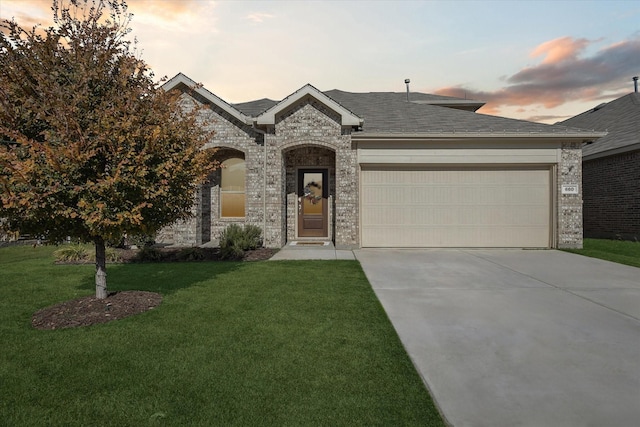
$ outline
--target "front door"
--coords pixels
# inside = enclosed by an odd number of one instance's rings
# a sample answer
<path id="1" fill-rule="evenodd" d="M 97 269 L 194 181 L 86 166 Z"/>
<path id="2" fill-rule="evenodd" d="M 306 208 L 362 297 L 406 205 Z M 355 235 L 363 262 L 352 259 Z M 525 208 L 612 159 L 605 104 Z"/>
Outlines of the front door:
<path id="1" fill-rule="evenodd" d="M 298 237 L 328 237 L 328 169 L 298 169 Z"/>

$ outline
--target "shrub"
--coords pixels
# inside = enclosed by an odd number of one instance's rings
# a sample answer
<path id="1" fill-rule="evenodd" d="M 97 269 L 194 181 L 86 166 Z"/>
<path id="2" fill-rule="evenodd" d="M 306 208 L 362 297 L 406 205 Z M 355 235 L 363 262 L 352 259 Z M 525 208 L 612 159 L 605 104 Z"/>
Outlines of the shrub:
<path id="1" fill-rule="evenodd" d="M 139 262 L 155 262 L 162 261 L 164 257 L 163 253 L 158 249 L 153 247 L 147 246 L 148 247 L 143 247 L 139 251 L 135 259 Z"/>
<path id="2" fill-rule="evenodd" d="M 57 262 L 77 262 L 81 263 L 88 262 L 95 262 L 95 249 L 91 246 L 79 244 L 68 244 L 70 245 L 65 245 L 55 251 L 54 252 L 54 256 Z M 111 247 L 107 247 L 105 254 L 107 262 L 112 263 L 121 261 L 120 255 L 116 249 Z"/>
<path id="3" fill-rule="evenodd" d="M 245 251 L 256 249 L 262 246 L 261 229 L 254 225 L 246 225 L 244 228 L 236 224 L 230 224 L 223 232 L 220 239 L 220 256 L 224 259 L 241 259 L 244 255 Z"/>
<path id="4" fill-rule="evenodd" d="M 253 250 L 262 247 L 263 242 L 262 239 L 262 231 L 260 227 L 253 225 L 245 225 L 244 230 L 245 240 L 248 250 Z"/>
<path id="5" fill-rule="evenodd" d="M 84 245 L 78 244 L 68 244 L 70 245 L 65 245 L 53 252 L 56 261 L 61 262 L 84 262 L 90 260 L 90 253 Z"/>
<path id="6" fill-rule="evenodd" d="M 189 248 L 184 248 L 179 251 L 177 255 L 177 260 L 182 261 L 200 261 L 205 259 L 205 253 L 203 249 L 196 247 L 191 247 Z"/>

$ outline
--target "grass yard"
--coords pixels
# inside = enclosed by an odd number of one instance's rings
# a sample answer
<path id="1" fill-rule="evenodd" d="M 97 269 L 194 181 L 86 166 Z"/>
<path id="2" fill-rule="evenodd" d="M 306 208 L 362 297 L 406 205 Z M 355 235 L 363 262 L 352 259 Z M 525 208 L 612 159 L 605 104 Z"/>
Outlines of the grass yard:
<path id="1" fill-rule="evenodd" d="M 344 426 L 367 425 L 442 426 L 443 422 L 357 262 L 340 261 L 224 262 L 109 265 L 108 280 L 110 290 L 144 290 L 162 293 L 164 300 L 159 307 L 137 316 L 105 324 L 81 328 L 48 331 L 34 330 L 30 323 L 31 315 L 40 308 L 93 293 L 93 265 L 53 265 L 52 247 L 13 247 L 0 250 L 0 424 L 14 426 L 63 426 L 223 425 L 298 426 L 319 425 Z"/>
<path id="2" fill-rule="evenodd" d="M 596 239 L 584 239 L 583 249 L 566 249 L 566 251 L 592 257 L 637 267 L 640 267 L 640 242 L 614 240 Z"/>

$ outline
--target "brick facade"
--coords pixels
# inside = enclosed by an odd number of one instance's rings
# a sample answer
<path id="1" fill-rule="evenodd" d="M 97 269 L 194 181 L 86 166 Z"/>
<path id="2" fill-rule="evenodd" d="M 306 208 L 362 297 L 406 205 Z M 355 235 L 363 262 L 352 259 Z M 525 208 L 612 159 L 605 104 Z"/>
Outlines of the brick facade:
<path id="1" fill-rule="evenodd" d="M 281 247 L 288 241 L 297 240 L 296 216 L 298 199 L 296 185 L 297 169 L 307 167 L 328 168 L 330 189 L 329 236 L 337 247 L 358 247 L 357 223 L 358 219 L 357 180 L 357 168 L 355 151 L 351 149 L 350 131 L 341 125 L 340 116 L 309 96 L 278 115 L 274 127 L 260 131 L 241 122 L 215 107 L 203 113 L 201 124 L 205 129 L 214 131 L 214 139 L 204 148 L 217 148 L 216 158 L 221 162 L 231 157 L 245 158 L 246 168 L 246 215 L 244 219 L 230 219 L 220 218 L 220 169 L 214 172 L 196 194 L 192 219 L 180 222 L 164 229 L 158 235 L 157 242 L 185 246 L 201 245 L 219 238 L 222 230 L 232 223 L 257 225 L 263 229 L 265 247 Z"/>
<path id="2" fill-rule="evenodd" d="M 267 160 L 267 175 L 271 177 L 274 198 L 278 199 L 276 189 L 281 189 L 278 195 L 285 194 L 285 199 L 283 205 L 270 204 L 267 211 L 274 220 L 267 226 L 272 238 L 270 244 L 277 247 L 297 238 L 295 221 L 297 209 L 296 170 L 302 167 L 325 167 L 329 170 L 330 198 L 332 205 L 330 209 L 331 224 L 329 233 L 337 247 L 358 247 L 357 223 L 358 219 L 357 199 L 351 195 L 357 187 L 357 181 L 352 177 L 357 169 L 356 156 L 352 149 L 350 132 L 341 125 L 339 116 L 311 97 L 302 101 L 276 118 L 274 131 L 266 135 L 267 151 L 272 154 Z M 279 233 L 280 239 L 275 238 Z"/>
<path id="3" fill-rule="evenodd" d="M 192 219 L 174 224 L 158 233 L 158 242 L 183 246 L 193 246 L 215 242 L 226 227 L 233 223 L 257 225 L 263 230 L 264 246 L 277 248 L 297 239 L 297 212 L 298 208 L 297 173 L 300 168 L 327 168 L 329 176 L 329 237 L 338 248 L 359 248 L 359 169 L 357 151 L 352 145 L 352 125 L 345 126 L 340 115 L 312 96 L 304 96 L 281 109 L 268 124 L 249 124 L 215 105 L 202 113 L 200 122 L 205 129 L 214 131 L 213 139 L 204 148 L 217 148 L 216 158 L 220 161 L 233 157 L 244 158 L 246 166 L 245 218 L 220 219 L 220 170 L 215 171 L 195 195 Z M 581 143 L 565 142 L 558 149 L 558 162 L 556 166 L 555 231 L 555 245 L 561 248 L 568 247 L 582 247 L 582 185 L 579 194 L 562 194 L 562 184 L 581 184 Z"/>
<path id="4" fill-rule="evenodd" d="M 582 154 L 581 143 L 562 143 L 559 162 L 557 169 L 557 187 L 556 191 L 558 203 L 557 222 L 557 248 L 582 248 L 583 240 L 582 215 L 583 215 L 582 196 L 582 170 L 581 166 L 582 158 Z M 579 185 L 579 194 L 563 194 L 562 189 L 562 184 Z"/>
<path id="5" fill-rule="evenodd" d="M 585 161 L 583 165 L 584 207 L 584 229 L 585 237 L 636 240 L 640 240 L 640 151 L 636 151 Z"/>

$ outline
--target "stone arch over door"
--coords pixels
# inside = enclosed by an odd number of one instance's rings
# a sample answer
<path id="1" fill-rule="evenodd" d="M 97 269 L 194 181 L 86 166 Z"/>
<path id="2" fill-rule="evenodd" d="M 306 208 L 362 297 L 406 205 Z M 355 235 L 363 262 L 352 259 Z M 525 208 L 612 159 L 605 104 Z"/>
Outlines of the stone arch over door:
<path id="1" fill-rule="evenodd" d="M 219 166 L 217 169 L 210 174 L 200 188 L 199 195 L 198 232 L 199 244 L 205 244 L 211 241 L 216 241 L 219 237 L 222 231 L 231 223 L 237 223 L 241 225 L 245 224 L 246 218 L 221 218 L 221 192 L 222 170 Z M 218 147 L 215 156 L 215 160 L 221 164 L 227 160 L 235 158 L 246 160 L 245 152 L 237 149 L 226 147 Z M 246 211 L 246 199 L 245 201 L 245 213 Z"/>
<path id="2" fill-rule="evenodd" d="M 335 208 L 336 182 L 336 151 L 328 144 L 309 142 L 288 146 L 282 150 L 284 170 L 283 182 L 284 186 L 286 218 L 285 228 L 287 241 L 293 241 L 299 239 L 296 223 L 298 212 L 298 172 L 302 169 L 326 170 L 328 178 L 328 193 L 330 202 L 328 208 L 329 221 L 328 226 L 328 238 L 332 238 L 335 234 L 334 226 Z"/>

